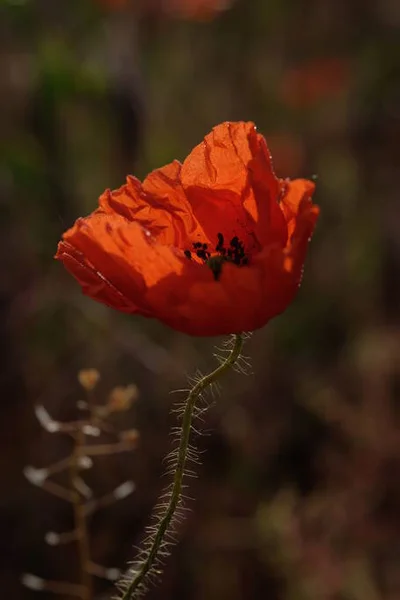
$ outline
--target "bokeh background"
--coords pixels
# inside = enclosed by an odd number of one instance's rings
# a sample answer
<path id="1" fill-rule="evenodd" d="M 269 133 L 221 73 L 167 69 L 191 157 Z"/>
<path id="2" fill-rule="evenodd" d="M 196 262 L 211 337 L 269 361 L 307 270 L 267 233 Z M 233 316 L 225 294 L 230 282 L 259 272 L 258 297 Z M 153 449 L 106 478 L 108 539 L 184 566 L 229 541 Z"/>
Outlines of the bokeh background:
<path id="1" fill-rule="evenodd" d="M 33 409 L 40 402 L 57 419 L 72 419 L 81 394 L 76 373 L 86 366 L 101 370 L 100 396 L 118 384 L 136 383 L 141 394 L 126 422 L 140 431 L 139 447 L 128 456 L 100 458 L 92 476 L 95 487 L 104 491 L 131 477 L 138 487 L 131 497 L 98 514 L 92 525 L 92 548 L 96 560 L 117 567 L 132 557 L 162 485 L 162 460 L 170 445 L 172 390 L 185 387 L 187 374 L 212 368 L 214 339 L 192 339 L 147 319 L 122 316 L 82 296 L 78 285 L 53 258 L 60 235 L 75 219 L 94 209 L 101 191 L 121 186 L 128 172 L 140 177 L 175 158 L 182 160 L 214 125 L 225 120 L 253 120 L 268 140 L 278 175 L 316 177 L 321 217 L 307 257 L 304 280 L 296 301 L 284 314 L 253 335 L 244 348 L 253 365 L 247 376 L 230 373 L 203 426 L 209 433 L 198 440 L 203 463 L 188 492 L 195 499 L 159 586 L 148 594 L 150 600 L 397 600 L 400 596 L 400 436 L 399 432 L 400 352 L 399 313 L 400 289 L 400 210 L 396 169 L 400 139 L 399 39 L 400 9 L 396 0 L 242 0 L 219 2 L 211 0 L 1 0 L 1 142 L 0 329 L 1 333 L 0 458 L 1 473 L 0 516 L 0 595 L 11 600 L 49 599 L 54 595 L 27 590 L 20 583 L 21 572 L 31 572 L 50 579 L 77 580 L 77 562 L 73 548 L 50 548 L 43 540 L 45 532 L 69 527 L 70 507 L 23 480 L 23 465 L 44 466 L 66 454 L 68 447 L 64 438 L 46 433 L 35 420 Z M 96 592 L 110 598 L 110 587 L 99 579 Z"/>

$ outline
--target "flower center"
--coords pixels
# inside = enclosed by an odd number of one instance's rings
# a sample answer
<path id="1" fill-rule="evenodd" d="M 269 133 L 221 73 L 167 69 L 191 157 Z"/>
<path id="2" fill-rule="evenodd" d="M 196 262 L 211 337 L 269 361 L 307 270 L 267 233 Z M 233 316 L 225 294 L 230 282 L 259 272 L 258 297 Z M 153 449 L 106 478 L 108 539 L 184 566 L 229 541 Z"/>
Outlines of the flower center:
<path id="1" fill-rule="evenodd" d="M 224 262 L 230 262 L 238 266 L 243 266 L 247 265 L 249 259 L 245 252 L 244 245 L 236 235 L 230 241 L 229 246 L 225 244 L 223 233 L 217 233 L 217 237 L 218 241 L 214 251 L 210 251 L 207 243 L 197 242 L 193 243 L 193 251 L 187 250 L 184 251 L 185 256 L 191 261 L 193 254 L 205 264 L 210 267 L 214 275 L 215 280 L 219 280 Z"/>

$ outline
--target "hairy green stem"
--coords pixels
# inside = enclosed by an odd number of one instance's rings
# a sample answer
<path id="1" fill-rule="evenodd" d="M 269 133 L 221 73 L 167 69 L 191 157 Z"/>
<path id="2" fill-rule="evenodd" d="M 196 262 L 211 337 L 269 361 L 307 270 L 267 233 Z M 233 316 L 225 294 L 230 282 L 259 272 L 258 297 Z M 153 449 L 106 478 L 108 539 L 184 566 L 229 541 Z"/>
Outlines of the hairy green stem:
<path id="1" fill-rule="evenodd" d="M 160 519 L 144 559 L 139 565 L 131 581 L 126 581 L 122 595 L 120 600 L 130 600 L 135 598 L 135 592 L 140 591 L 142 584 L 154 566 L 171 522 L 181 499 L 183 481 L 188 454 L 190 434 L 196 402 L 202 392 L 213 383 L 226 371 L 234 365 L 240 355 L 243 344 L 243 338 L 241 334 L 235 334 L 233 346 L 228 356 L 215 370 L 201 378 L 190 391 L 186 400 L 182 420 L 179 437 L 179 443 L 174 472 L 172 487 L 165 510 Z"/>

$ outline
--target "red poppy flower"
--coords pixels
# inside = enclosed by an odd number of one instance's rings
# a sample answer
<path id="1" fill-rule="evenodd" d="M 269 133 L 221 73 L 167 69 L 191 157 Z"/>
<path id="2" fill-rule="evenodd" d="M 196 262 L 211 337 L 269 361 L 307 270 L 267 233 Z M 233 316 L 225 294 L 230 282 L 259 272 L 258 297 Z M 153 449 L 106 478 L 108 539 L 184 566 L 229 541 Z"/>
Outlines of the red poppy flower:
<path id="1" fill-rule="evenodd" d="M 128 176 L 126 184 L 114 191 L 107 190 L 100 198 L 100 207 L 87 217 L 78 219 L 74 226 L 64 234 L 56 255 L 80 283 L 85 294 L 120 311 L 156 318 L 177 330 L 190 334 L 208 336 L 253 330 L 262 327 L 273 317 L 283 311 L 292 300 L 300 283 L 307 246 L 319 212 L 311 200 L 315 184 L 301 179 L 292 181 L 278 179 L 273 172 L 270 155 L 264 137 L 257 132 L 253 123 L 226 123 L 216 126 L 182 163 L 176 161 L 149 174 L 142 183 L 134 177 Z"/>

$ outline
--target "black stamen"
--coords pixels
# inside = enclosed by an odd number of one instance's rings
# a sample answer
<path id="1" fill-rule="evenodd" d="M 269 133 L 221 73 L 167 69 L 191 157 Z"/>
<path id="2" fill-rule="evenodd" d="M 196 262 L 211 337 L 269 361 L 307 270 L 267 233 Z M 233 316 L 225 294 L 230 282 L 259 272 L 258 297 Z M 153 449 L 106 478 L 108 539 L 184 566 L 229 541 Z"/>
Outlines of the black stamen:
<path id="1" fill-rule="evenodd" d="M 207 261 L 210 256 L 210 253 L 203 249 L 201 249 L 197 251 L 196 254 L 198 257 L 205 261 Z"/>
<path id="2" fill-rule="evenodd" d="M 221 233 L 217 233 L 218 243 L 216 247 L 216 251 L 219 252 L 220 252 L 225 249 L 223 247 L 224 245 L 224 237 Z"/>
<path id="3" fill-rule="evenodd" d="M 215 247 L 215 253 L 208 252 L 208 243 L 194 242 L 192 244 L 197 257 L 211 268 L 215 280 L 219 281 L 223 268 L 223 264 L 226 262 L 230 262 L 238 266 L 244 266 L 248 264 L 249 260 L 245 252 L 245 248 L 243 242 L 239 240 L 238 236 L 233 236 L 228 247 L 224 247 L 224 237 L 222 233 L 217 233 L 218 244 Z M 184 254 L 188 259 L 192 259 L 192 254 L 189 250 L 185 250 Z"/>

